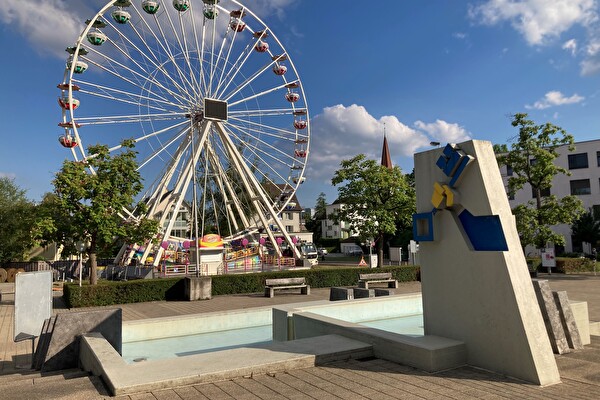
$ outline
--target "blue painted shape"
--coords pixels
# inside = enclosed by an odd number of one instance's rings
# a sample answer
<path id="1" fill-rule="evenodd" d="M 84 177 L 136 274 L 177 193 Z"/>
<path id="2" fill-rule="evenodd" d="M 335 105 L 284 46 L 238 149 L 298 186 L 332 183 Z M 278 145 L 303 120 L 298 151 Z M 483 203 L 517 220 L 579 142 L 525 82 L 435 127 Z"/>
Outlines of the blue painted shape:
<path id="1" fill-rule="evenodd" d="M 443 171 L 447 170 L 446 169 L 451 156 L 454 152 L 454 150 L 450 144 L 447 144 L 444 148 L 441 155 L 440 156 L 435 164 Z"/>
<path id="2" fill-rule="evenodd" d="M 454 174 L 452 178 L 448 184 L 451 188 L 454 188 L 461 175 L 464 171 L 465 167 L 467 166 L 471 159 L 467 156 L 463 156 L 461 160 L 460 164 L 454 173 Z"/>
<path id="3" fill-rule="evenodd" d="M 433 228 L 433 217 L 436 210 L 425 213 L 419 213 L 413 214 L 413 236 L 414 240 L 419 241 L 434 241 Z"/>
<path id="4" fill-rule="evenodd" d="M 475 251 L 507 251 L 508 247 L 499 216 L 498 215 L 480 216 L 475 216 L 465 209 L 458 216 L 463 228 L 469 239 Z"/>
<path id="5" fill-rule="evenodd" d="M 442 171 L 445 175 L 449 177 L 453 177 L 460 166 L 464 157 L 451 145 L 447 144 L 443 151 L 441 156 L 437 160 L 436 164 Z"/>

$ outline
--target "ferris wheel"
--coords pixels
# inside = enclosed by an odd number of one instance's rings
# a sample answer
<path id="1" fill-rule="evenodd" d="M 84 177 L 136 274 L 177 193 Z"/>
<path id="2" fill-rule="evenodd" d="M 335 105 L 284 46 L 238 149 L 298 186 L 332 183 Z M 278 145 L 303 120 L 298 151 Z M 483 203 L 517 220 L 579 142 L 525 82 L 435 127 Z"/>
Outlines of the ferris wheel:
<path id="1" fill-rule="evenodd" d="M 123 139 L 133 139 L 145 188 L 143 199 L 148 207 L 147 216 L 159 219 L 162 233 L 155 241 L 196 238 L 209 231 L 220 234 L 226 242 L 261 232 L 273 242 L 280 235 L 295 250 L 290 237 L 279 217 L 284 210 L 298 206 L 291 201 L 297 189 L 304 181 L 310 141 L 309 110 L 302 83 L 288 52 L 272 30 L 247 7 L 234 0 L 112 0 L 85 22 L 85 27 L 73 45 L 67 48 L 68 55 L 58 101 L 62 111 L 60 144 L 70 150 L 75 160 L 85 160 L 93 155 L 87 153 L 86 146 L 99 143 L 107 145 L 111 152 L 120 152 Z M 188 210 L 194 217 L 195 225 L 181 221 L 181 210 Z M 140 217 L 131 211 L 127 218 Z"/>

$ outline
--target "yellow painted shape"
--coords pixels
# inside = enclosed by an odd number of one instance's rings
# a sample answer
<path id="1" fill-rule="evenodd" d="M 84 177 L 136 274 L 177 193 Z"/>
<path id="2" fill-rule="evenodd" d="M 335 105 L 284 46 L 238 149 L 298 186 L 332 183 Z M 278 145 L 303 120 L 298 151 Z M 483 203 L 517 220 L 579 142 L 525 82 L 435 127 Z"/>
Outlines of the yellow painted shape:
<path id="1" fill-rule="evenodd" d="M 435 208 L 439 208 L 442 203 L 444 200 L 444 189 L 439 183 L 435 182 L 434 183 L 433 192 L 431 200 L 432 203 Z"/>
<path id="2" fill-rule="evenodd" d="M 446 198 L 446 207 L 452 207 L 454 204 L 454 194 L 451 188 L 447 185 L 443 185 L 444 193 L 444 194 Z"/>

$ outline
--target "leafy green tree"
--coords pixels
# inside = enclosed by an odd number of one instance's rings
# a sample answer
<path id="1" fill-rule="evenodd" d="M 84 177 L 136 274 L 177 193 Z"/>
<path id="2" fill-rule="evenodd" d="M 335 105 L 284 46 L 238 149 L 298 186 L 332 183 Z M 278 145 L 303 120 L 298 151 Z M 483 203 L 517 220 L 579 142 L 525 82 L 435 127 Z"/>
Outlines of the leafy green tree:
<path id="1" fill-rule="evenodd" d="M 335 216 L 336 220 L 348 222 L 350 229 L 360 232 L 360 237 L 364 239 L 374 238 L 377 245 L 378 261 L 379 266 L 383 266 L 383 255 L 384 235 L 395 233 L 399 222 L 402 226 L 411 224 L 412 216 L 416 209 L 415 187 L 411 185 L 407 176 L 403 174 L 399 167 L 388 168 L 372 160 L 368 160 L 364 154 L 359 154 L 351 159 L 341 161 L 341 168 L 334 173 L 332 184 L 338 187 L 338 200 L 345 205 Z"/>
<path id="2" fill-rule="evenodd" d="M 314 210 L 314 214 L 309 218 L 305 219 L 305 225 L 308 231 L 313 232 L 313 240 L 315 243 L 319 243 L 321 239 L 323 234 L 322 229 L 322 220 L 326 219 L 326 197 L 325 193 L 321 192 L 316 200 Z"/>
<path id="3" fill-rule="evenodd" d="M 36 209 L 35 204 L 26 198 L 26 191 L 18 187 L 15 183 L 13 179 L 6 177 L 0 177 L 0 264 L 12 261 L 24 261 L 27 257 L 27 251 L 33 247 L 36 243 L 35 236 L 35 232 L 37 228 Z"/>
<path id="4" fill-rule="evenodd" d="M 528 183 L 534 194 L 534 200 L 518 206 L 513 209 L 517 224 L 522 246 L 532 245 L 538 248 L 543 248 L 549 242 L 563 245 L 565 241 L 563 236 L 552 231 L 551 226 L 559 224 L 572 224 L 584 211 L 581 201 L 575 196 L 567 196 L 560 199 L 553 195 L 543 196 L 543 192 L 551 190 L 553 178 L 559 174 L 570 175 L 566 169 L 553 163 L 559 156 L 557 147 L 567 145 L 570 152 L 573 150 L 574 138 L 563 129 L 550 123 L 537 125 L 532 121 L 527 119 L 527 114 L 519 113 L 514 115 L 511 123 L 513 127 L 518 127 L 519 132 L 511 146 L 511 150 L 498 155 L 498 163 L 512 168 L 513 174 L 508 180 L 509 194 L 513 195 Z M 504 150 L 500 147 L 495 147 L 496 150 Z"/>
<path id="5" fill-rule="evenodd" d="M 136 152 L 132 150 L 134 146 L 133 140 L 125 140 L 122 144 L 123 151 L 112 157 L 107 146 L 100 145 L 90 146 L 87 151 L 93 155 L 84 162 L 72 161 L 65 161 L 61 169 L 56 175 L 54 181 L 54 196 L 46 196 L 44 204 L 44 214 L 52 217 L 54 225 L 45 231 L 45 239 L 63 245 L 67 254 L 77 253 L 76 242 L 88 243 L 87 252 L 90 263 L 90 284 L 97 284 L 97 254 L 120 240 L 131 243 L 144 241 L 154 236 L 158 231 L 158 221 L 142 217 L 146 211 L 145 203 L 141 202 L 133 208 L 134 198 L 142 189 L 142 179 L 137 169 Z M 127 210 L 136 210 L 138 218 L 129 217 L 124 220 Z"/>
<path id="6" fill-rule="evenodd" d="M 580 216 L 580 218 L 575 221 L 571 227 L 573 242 L 586 242 L 591 243 L 594 248 L 598 247 L 600 240 L 600 213 L 594 213 L 591 208 L 589 211 Z"/>

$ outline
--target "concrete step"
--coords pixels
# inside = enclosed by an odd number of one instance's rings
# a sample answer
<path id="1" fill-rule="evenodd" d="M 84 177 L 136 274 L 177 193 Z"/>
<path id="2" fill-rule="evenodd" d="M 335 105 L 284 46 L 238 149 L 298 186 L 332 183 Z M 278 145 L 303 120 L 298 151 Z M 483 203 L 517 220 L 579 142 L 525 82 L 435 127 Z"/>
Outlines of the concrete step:
<path id="1" fill-rule="evenodd" d="M 594 322 L 590 321 L 590 335 L 599 336 L 600 336 L 600 322 Z"/>
<path id="2" fill-rule="evenodd" d="M 89 376 L 88 372 L 78 369 L 72 369 L 47 373 L 43 373 L 30 369 L 29 369 L 19 373 L 13 373 L 4 375 L 0 375 L 0 386 L 4 387 L 12 383 L 16 383 L 28 380 L 36 383 L 67 380 L 80 377 Z"/>

